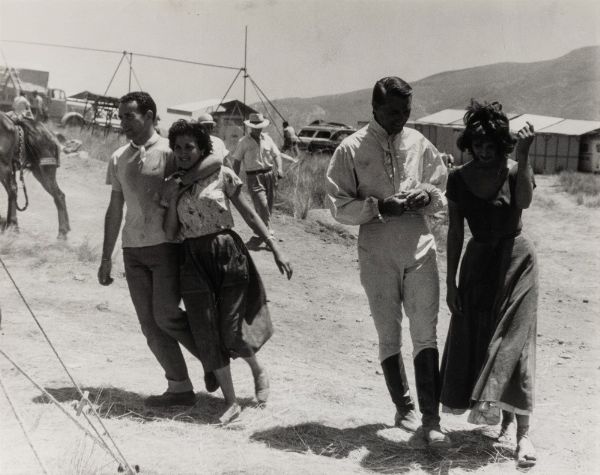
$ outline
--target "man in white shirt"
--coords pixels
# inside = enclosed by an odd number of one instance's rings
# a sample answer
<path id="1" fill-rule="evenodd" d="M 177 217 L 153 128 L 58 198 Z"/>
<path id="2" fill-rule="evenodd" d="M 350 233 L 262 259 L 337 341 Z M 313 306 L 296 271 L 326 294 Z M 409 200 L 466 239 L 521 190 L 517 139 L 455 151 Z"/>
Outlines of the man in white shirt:
<path id="1" fill-rule="evenodd" d="M 241 164 L 244 164 L 248 188 L 256 211 L 273 236 L 273 232 L 270 223 L 275 191 L 278 179 L 283 177 L 282 161 L 279 149 L 270 136 L 261 131 L 271 123 L 259 113 L 252 113 L 244 123 L 250 130 L 249 134 L 240 139 L 235 150 L 232 155 L 234 172 L 239 175 Z M 262 244 L 262 239 L 254 235 L 248 242 L 249 246 L 254 247 Z"/>
<path id="2" fill-rule="evenodd" d="M 196 401 L 186 364 L 178 341 L 193 354 L 198 355 L 185 313 L 179 309 L 180 296 L 179 281 L 179 243 L 168 240 L 163 229 L 165 208 L 160 205 L 160 196 L 163 189 L 166 169 L 172 168 L 172 155 L 168 140 L 158 135 L 155 130 L 156 105 L 150 95 L 144 92 L 130 92 L 120 99 L 119 116 L 123 133 L 131 141 L 114 152 L 108 166 L 107 182 L 112 188 L 110 200 L 105 218 L 104 237 L 101 265 L 98 271 L 98 280 L 101 285 L 111 285 L 112 255 L 122 222 L 123 209 L 126 204 L 125 222 L 122 232 L 123 258 L 127 283 L 143 334 L 151 351 L 164 370 L 168 385 L 167 391 L 163 395 L 146 397 L 145 404 L 152 407 L 163 407 L 179 405 L 192 406 Z M 209 373 L 206 382 L 208 390 L 216 390 L 214 374 Z"/>
<path id="3" fill-rule="evenodd" d="M 24 92 L 22 92 L 14 98 L 12 106 L 14 114 L 19 118 L 24 117 L 30 119 L 35 119 L 32 112 L 30 103 L 26 97 Z"/>
<path id="4" fill-rule="evenodd" d="M 440 428 L 439 406 L 440 382 L 436 331 L 439 300 L 439 284 L 435 242 L 424 217 L 442 211 L 446 204 L 444 194 L 447 171 L 440 154 L 434 146 L 415 129 L 404 128 L 411 111 L 412 88 L 399 77 L 386 77 L 377 82 L 373 91 L 372 104 L 374 117 L 368 125 L 344 140 L 333 154 L 327 173 L 327 186 L 334 218 L 345 224 L 360 225 L 358 248 L 361 282 L 366 292 L 379 339 L 379 355 L 389 393 L 396 407 L 395 425 L 414 432 L 418 425 L 401 354 L 401 322 L 403 308 L 410 322 L 417 393 L 424 435 L 430 446 L 446 446 L 449 441 Z"/>
<path id="5" fill-rule="evenodd" d="M 33 115 L 36 120 L 41 121 L 43 117 L 43 107 L 44 105 L 42 96 L 36 91 L 34 91 L 32 97 L 32 103 L 31 107 Z"/>
<path id="6" fill-rule="evenodd" d="M 298 144 L 299 140 L 296 134 L 294 129 L 287 121 L 283 121 L 282 125 L 283 127 L 283 145 L 281 151 L 285 153 L 290 153 L 292 157 L 297 157 L 299 154 Z"/>

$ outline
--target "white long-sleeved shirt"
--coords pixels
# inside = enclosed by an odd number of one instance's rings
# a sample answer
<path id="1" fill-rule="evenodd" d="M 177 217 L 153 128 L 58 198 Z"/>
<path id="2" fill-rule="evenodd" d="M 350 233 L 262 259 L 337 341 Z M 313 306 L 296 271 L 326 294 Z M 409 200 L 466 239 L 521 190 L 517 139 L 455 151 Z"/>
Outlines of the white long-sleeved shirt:
<path id="1" fill-rule="evenodd" d="M 338 221 L 344 224 L 357 225 L 364 224 L 379 217 L 377 199 L 384 199 L 397 193 L 415 188 L 420 188 L 429 192 L 430 200 L 429 204 L 416 212 L 431 215 L 443 210 L 447 204 L 444 194 L 447 177 L 447 169 L 437 149 L 417 130 L 406 128 L 392 137 L 373 119 L 369 124 L 344 140 L 336 150 L 327 169 L 327 190 L 331 203 L 332 216 Z"/>

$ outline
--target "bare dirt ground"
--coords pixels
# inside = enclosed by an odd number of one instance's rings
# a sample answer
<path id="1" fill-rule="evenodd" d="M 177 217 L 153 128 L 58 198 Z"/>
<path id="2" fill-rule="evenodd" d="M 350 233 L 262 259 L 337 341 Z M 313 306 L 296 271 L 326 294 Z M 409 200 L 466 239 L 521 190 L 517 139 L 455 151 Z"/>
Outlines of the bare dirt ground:
<path id="1" fill-rule="evenodd" d="M 241 360 L 233 363 L 234 380 L 244 408 L 240 419 L 226 428 L 218 425 L 217 417 L 223 408 L 222 395 L 203 392 L 201 365 L 186 354 L 199 402 L 191 410 L 151 412 L 143 408 L 143 397 L 164 391 L 165 381 L 140 332 L 124 280 L 120 254 L 115 254 L 115 284 L 106 288 L 97 284 L 96 275 L 108 189 L 104 184 L 104 162 L 65 156 L 57 178 L 67 197 L 73 230 L 67 243 L 56 242 L 57 227 L 55 206 L 31 176 L 27 177 L 31 206 L 20 216 L 21 234 L 0 236 L 0 255 L 77 383 L 88 390 L 110 434 L 131 464 L 138 464 L 144 474 L 249 473 L 253 474 L 358 473 L 515 473 L 512 448 L 494 445 L 495 428 L 471 426 L 464 417 L 443 415 L 443 424 L 453 441 L 452 449 L 436 452 L 427 450 L 419 438 L 392 427 L 394 411 L 378 369 L 376 336 L 359 280 L 355 246 L 313 222 L 302 222 L 277 214 L 274 226 L 296 270 L 290 282 L 279 275 L 270 255 L 265 251 L 253 253 L 267 287 L 276 333 L 258 356 L 269 366 L 272 395 L 266 408 L 254 407 L 251 372 Z M 537 245 L 541 270 L 541 292 L 538 335 L 537 404 L 533 417 L 532 438 L 538 449 L 539 462 L 532 472 L 564 474 L 596 473 L 600 461 L 598 385 L 599 357 L 598 322 L 600 299 L 598 291 L 600 210 L 578 206 L 573 198 L 558 190 L 554 177 L 539 176 L 534 206 L 525 213 L 525 228 Z M 52 474 L 116 473 L 117 465 L 0 354 L 0 376 L 42 460 Z M 72 402 L 79 397 L 5 273 L 0 268 L 1 349 L 73 414 Z M 0 394 L 0 474 L 42 473 L 3 394 Z M 439 328 L 440 349 L 445 339 L 449 316 L 442 297 Z M 445 281 L 445 257 L 440 255 L 441 281 Z M 248 229 L 237 219 L 239 233 L 248 238 Z M 410 362 L 410 339 L 402 350 Z M 409 377 L 413 382 L 412 365 L 408 364 Z M 3 216 L 6 198 L 0 197 Z"/>

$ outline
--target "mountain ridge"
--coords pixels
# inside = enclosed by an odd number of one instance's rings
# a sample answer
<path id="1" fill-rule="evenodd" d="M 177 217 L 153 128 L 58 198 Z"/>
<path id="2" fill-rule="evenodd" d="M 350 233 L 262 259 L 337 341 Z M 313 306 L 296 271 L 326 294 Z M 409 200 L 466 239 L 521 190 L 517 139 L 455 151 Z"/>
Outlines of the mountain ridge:
<path id="1" fill-rule="evenodd" d="M 600 44 L 575 49 L 557 58 L 526 63 L 516 62 L 504 62 L 440 72 L 412 82 L 413 94 L 411 121 L 448 108 L 463 109 L 473 99 L 502 102 L 504 111 L 516 113 L 528 113 L 574 119 L 600 120 Z M 370 102 L 372 87 L 343 93 L 305 98 L 291 97 L 271 101 L 285 118 L 298 129 L 316 119 L 343 122 L 356 127 L 358 121 L 368 121 L 372 115 Z M 257 109 L 264 112 L 262 105 L 254 104 Z"/>

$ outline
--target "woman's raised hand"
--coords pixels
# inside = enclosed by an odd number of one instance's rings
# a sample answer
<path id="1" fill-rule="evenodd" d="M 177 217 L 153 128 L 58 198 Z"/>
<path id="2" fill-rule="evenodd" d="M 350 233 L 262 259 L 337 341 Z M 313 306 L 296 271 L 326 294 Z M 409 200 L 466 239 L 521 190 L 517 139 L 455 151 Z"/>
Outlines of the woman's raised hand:
<path id="1" fill-rule="evenodd" d="M 525 126 L 520 129 L 517 133 L 518 142 L 517 143 L 517 153 L 527 153 L 532 142 L 535 136 L 535 133 L 533 125 L 527 121 Z"/>

